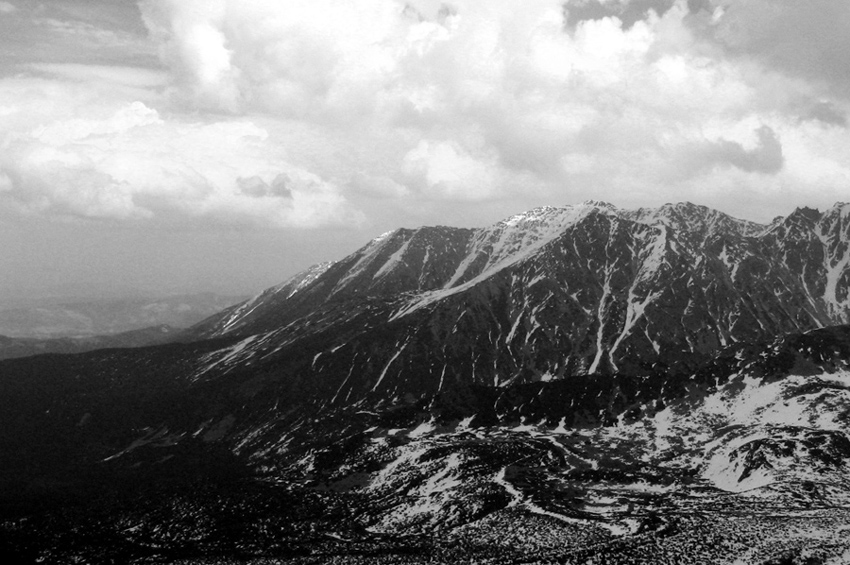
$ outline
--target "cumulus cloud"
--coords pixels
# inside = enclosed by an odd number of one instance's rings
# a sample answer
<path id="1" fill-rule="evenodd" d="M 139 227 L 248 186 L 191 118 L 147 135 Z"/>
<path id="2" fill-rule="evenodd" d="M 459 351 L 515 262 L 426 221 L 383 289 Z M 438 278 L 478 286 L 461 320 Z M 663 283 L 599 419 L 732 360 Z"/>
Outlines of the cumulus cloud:
<path id="1" fill-rule="evenodd" d="M 497 179 L 494 173 L 495 167 L 493 163 L 473 157 L 457 144 L 450 142 L 437 142 L 422 140 L 417 146 L 405 155 L 403 162 L 403 169 L 413 184 L 421 186 L 425 193 L 452 200 L 482 200 L 493 196 L 498 190 Z"/>
<path id="2" fill-rule="evenodd" d="M 512 208 L 602 198 L 628 206 L 682 199 L 700 200 L 720 185 L 719 174 L 768 194 L 779 187 L 799 186 L 799 202 L 818 205 L 808 197 L 839 188 L 848 171 L 850 136 L 845 124 L 850 102 L 823 68 L 817 81 L 793 50 L 803 39 L 779 37 L 802 8 L 791 2 L 696 0 L 489 0 L 364 0 L 358 3 L 339 0 L 143 0 L 139 6 L 166 73 L 76 65 L 40 65 L 37 70 L 64 82 L 61 92 L 85 89 L 100 80 L 99 94 L 108 100 L 52 109 L 0 96 L 0 141 L 3 145 L 4 201 L 26 211 L 130 219 L 178 216 L 293 226 L 341 224 L 364 219 L 355 209 L 379 210 L 379 203 L 394 199 L 414 215 L 445 200 L 465 208 L 496 200 Z M 846 39 L 828 33 L 808 47 L 810 54 L 837 50 Z M 823 7 L 829 17 L 841 19 L 841 10 Z M 809 14 L 801 18 L 825 23 L 825 15 Z"/>
<path id="3" fill-rule="evenodd" d="M 171 66 L 178 78 L 178 86 L 185 90 L 195 104 L 220 110 L 235 111 L 239 102 L 237 88 L 238 70 L 232 67 L 232 51 L 226 46 L 227 40 L 222 29 L 225 23 L 226 3 L 220 0 L 206 2 L 199 0 L 189 0 L 184 2 L 171 1 L 155 2 L 142 2 L 141 7 L 152 36 L 160 42 L 160 53 L 164 61 Z"/>
<path id="4" fill-rule="evenodd" d="M 826 69 L 839 63 L 829 53 L 845 53 L 846 34 L 831 33 L 845 21 L 841 2 L 818 8 L 795 2 L 696 0 L 538 0 L 520 3 L 511 1 L 433 0 L 295 0 L 283 3 L 270 0 L 145 0 L 141 5 L 145 21 L 172 76 L 172 98 L 184 108 L 240 115 L 265 115 L 297 130 L 310 129 L 317 149 L 289 148 L 339 182 L 351 199 L 395 198 L 413 202 L 446 200 L 470 203 L 496 199 L 516 201 L 519 208 L 528 199 L 567 202 L 598 196 L 621 202 L 624 196 L 665 201 L 682 197 L 700 201 L 700 193 L 717 184 L 716 171 L 735 171 L 736 183 L 767 183 L 766 177 L 776 177 L 780 186 L 801 180 L 787 176 L 806 167 L 791 161 L 812 153 L 797 145 L 813 143 L 816 136 L 794 136 L 801 122 L 823 128 L 841 125 L 847 109 Z M 811 34 L 793 33 L 797 18 Z M 814 32 L 819 21 L 827 31 L 825 39 Z M 825 56 L 811 69 L 807 62 L 822 52 Z M 794 139 L 795 151 L 787 151 L 788 139 Z M 808 80 L 814 71 L 823 81 Z M 800 194 L 813 192 L 806 183 Z"/>
<path id="5" fill-rule="evenodd" d="M 383 41 L 394 25 L 398 5 L 393 2 L 371 0 L 355 3 L 332 2 L 328 0 L 280 2 L 261 0 L 242 2 L 196 0 L 174 1 L 147 0 L 140 4 L 151 35 L 160 43 L 162 59 L 176 71 L 178 91 L 191 104 L 227 112 L 237 112 L 249 107 L 259 107 L 290 114 L 306 111 L 319 100 L 359 94 L 347 91 L 347 85 L 356 90 L 371 80 L 383 81 L 387 48 L 372 43 Z"/>
<path id="6" fill-rule="evenodd" d="M 674 5 L 675 0 L 572 0 L 565 3 L 564 8 L 567 14 L 567 24 L 573 30 L 580 22 L 588 20 L 596 20 L 613 17 L 619 18 L 626 30 L 637 22 L 646 19 L 650 11 L 658 15 L 662 15 Z"/>
<path id="7" fill-rule="evenodd" d="M 7 180 L 0 199 L 24 213 L 110 219 L 181 218 L 209 219 L 229 223 L 308 227 L 359 221 L 358 213 L 352 211 L 336 186 L 307 171 L 295 167 L 268 154 L 265 144 L 267 133 L 250 122 L 234 121 L 207 123 L 171 122 L 163 120 L 155 110 L 137 101 L 103 119 L 73 119 L 54 122 L 16 135 L 7 140 L 0 162 L 0 171 Z"/>

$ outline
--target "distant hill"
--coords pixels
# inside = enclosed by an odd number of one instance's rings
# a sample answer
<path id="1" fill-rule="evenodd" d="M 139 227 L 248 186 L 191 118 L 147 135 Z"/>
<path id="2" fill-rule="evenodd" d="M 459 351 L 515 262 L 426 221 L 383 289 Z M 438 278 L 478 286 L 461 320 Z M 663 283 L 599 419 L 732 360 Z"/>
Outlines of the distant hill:
<path id="1" fill-rule="evenodd" d="M 160 325 L 121 333 L 86 337 L 42 338 L 11 338 L 4 336 L 0 336 L 0 360 L 24 357 L 48 353 L 69 354 L 81 353 L 100 349 L 131 348 L 162 344 L 167 343 L 174 340 L 181 330 L 167 325 Z"/>
<path id="2" fill-rule="evenodd" d="M 122 333 L 151 327 L 168 326 L 175 328 L 186 328 L 246 298 L 239 296 L 226 296 L 210 293 L 199 293 L 155 298 L 135 298 L 61 303 L 47 302 L 40 304 L 0 310 L 0 335 L 12 338 L 56 339 L 61 338 L 84 338 Z"/>

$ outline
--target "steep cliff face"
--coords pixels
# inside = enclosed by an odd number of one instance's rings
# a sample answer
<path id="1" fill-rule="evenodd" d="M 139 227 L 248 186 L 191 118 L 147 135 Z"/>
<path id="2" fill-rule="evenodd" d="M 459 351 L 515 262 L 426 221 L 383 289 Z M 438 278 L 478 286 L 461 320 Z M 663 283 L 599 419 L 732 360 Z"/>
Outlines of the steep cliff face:
<path id="1" fill-rule="evenodd" d="M 357 400 L 376 392 L 383 397 L 433 394 L 452 382 L 496 385 L 563 378 L 573 375 L 688 370 L 725 345 L 846 322 L 850 313 L 850 254 L 848 250 L 850 205 L 838 205 L 822 214 L 805 208 L 765 226 L 740 220 L 707 208 L 686 203 L 626 212 L 604 203 L 590 202 L 576 206 L 536 209 L 475 231 L 440 227 L 387 233 L 338 263 L 318 266 L 195 328 L 195 337 L 234 337 L 242 340 L 237 349 L 220 352 L 232 367 L 249 363 L 310 381 L 310 388 L 326 401 Z M 198 371 L 214 379 L 218 362 Z"/>

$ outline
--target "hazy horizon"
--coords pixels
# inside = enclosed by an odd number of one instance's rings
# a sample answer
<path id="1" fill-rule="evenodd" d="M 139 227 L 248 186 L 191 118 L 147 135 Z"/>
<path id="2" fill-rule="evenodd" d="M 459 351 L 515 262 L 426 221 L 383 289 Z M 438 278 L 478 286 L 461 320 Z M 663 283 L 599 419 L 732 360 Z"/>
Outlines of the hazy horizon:
<path id="1" fill-rule="evenodd" d="M 338 260 L 389 229 L 427 225 L 485 226 L 530 208 L 603 199 L 621 208 L 656 207 L 668 202 L 689 201 L 763 224 L 805 205 L 823 210 L 850 198 L 850 69 L 844 60 L 850 49 L 850 4 L 841 1 L 605 0 L 509 2 L 366 0 L 362 2 L 236 0 L 1 0 L 0 9 L 0 303 L 55 294 L 187 293 L 254 294 L 317 262 Z"/>

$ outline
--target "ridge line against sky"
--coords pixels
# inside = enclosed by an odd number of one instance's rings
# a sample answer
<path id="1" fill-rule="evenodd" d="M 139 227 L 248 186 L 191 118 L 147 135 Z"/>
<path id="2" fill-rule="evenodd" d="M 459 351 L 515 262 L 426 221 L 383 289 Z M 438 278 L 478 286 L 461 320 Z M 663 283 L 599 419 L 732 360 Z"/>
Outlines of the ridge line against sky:
<path id="1" fill-rule="evenodd" d="M 482 226 L 535 206 L 569 204 L 597 198 L 627 209 L 688 200 L 762 223 L 802 205 L 825 209 L 850 197 L 850 64 L 850 3 L 840 0 L 584 0 L 556 1 L 297 0 L 1 0 L 0 5 L 0 245 L 0 297 L 65 284 L 189 291 L 251 292 L 276 283 L 312 263 L 335 258 L 390 228 L 425 225 Z"/>

